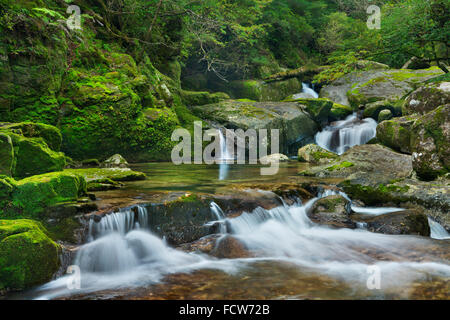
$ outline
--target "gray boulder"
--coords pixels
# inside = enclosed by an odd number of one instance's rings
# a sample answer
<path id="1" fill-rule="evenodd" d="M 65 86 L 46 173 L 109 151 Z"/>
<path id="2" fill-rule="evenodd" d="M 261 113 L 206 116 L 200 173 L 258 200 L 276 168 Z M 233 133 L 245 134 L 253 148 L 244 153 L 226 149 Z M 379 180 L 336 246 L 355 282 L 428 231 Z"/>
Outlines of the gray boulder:
<path id="1" fill-rule="evenodd" d="M 336 103 L 355 106 L 364 105 L 373 102 L 384 100 L 398 101 L 425 81 L 429 79 L 443 74 L 442 70 L 436 67 L 420 70 L 380 70 L 358 71 L 348 74 L 330 84 L 322 89 L 320 93 L 320 97 L 328 98 Z"/>
<path id="2" fill-rule="evenodd" d="M 254 102 L 230 100 L 203 106 L 196 106 L 192 108 L 193 113 L 201 118 L 229 129 L 241 129 L 245 130 L 252 129 L 258 130 L 259 129 L 280 129 L 280 148 L 279 152 L 287 154 L 301 146 L 313 142 L 315 133 L 319 130 L 319 126 L 303 108 L 299 103 L 293 102 Z"/>
<path id="3" fill-rule="evenodd" d="M 450 103 L 450 82 L 438 82 L 434 83 L 428 84 L 419 88 L 409 95 L 405 102 L 403 106 L 403 112 L 405 115 L 410 114 L 417 113 L 422 115 L 433 110 L 438 107 Z"/>

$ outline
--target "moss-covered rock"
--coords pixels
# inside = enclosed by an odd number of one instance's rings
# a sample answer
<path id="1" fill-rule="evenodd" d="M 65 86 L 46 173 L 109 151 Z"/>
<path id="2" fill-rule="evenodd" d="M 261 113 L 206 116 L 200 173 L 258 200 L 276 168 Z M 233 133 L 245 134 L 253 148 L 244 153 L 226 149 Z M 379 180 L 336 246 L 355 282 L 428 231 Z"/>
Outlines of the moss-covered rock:
<path id="1" fill-rule="evenodd" d="M 187 194 L 172 200 L 158 204 L 153 204 L 146 207 L 148 212 L 149 221 L 152 231 L 161 236 L 164 236 L 171 244 L 178 244 L 190 242 L 197 240 L 209 234 L 218 232 L 218 226 L 210 226 L 206 224 L 214 219 L 213 215 L 210 208 L 211 199 L 202 198 L 194 194 Z"/>
<path id="2" fill-rule="evenodd" d="M 16 183 L 17 182 L 13 179 L 7 176 L 1 176 L 0 174 L 0 209 L 6 206 L 7 206 L 11 199 L 11 195 L 13 190 Z"/>
<path id="3" fill-rule="evenodd" d="M 202 91 L 186 91 L 181 91 L 181 96 L 183 103 L 189 106 L 199 106 L 219 102 L 223 100 L 226 100 L 230 98 L 226 93 L 219 92 L 215 93 L 211 93 Z"/>
<path id="4" fill-rule="evenodd" d="M 9 135 L 4 134 L 0 133 L 0 175 L 4 175 L 11 176 L 12 174 L 13 165 L 14 161 L 14 151 L 12 141 Z"/>
<path id="5" fill-rule="evenodd" d="M 311 116 L 317 123 L 323 124 L 328 122 L 329 114 L 333 106 L 333 102 L 327 99 L 322 99 L 297 99 L 285 100 L 288 102 L 296 102 L 300 104 Z"/>
<path id="6" fill-rule="evenodd" d="M 376 144 L 364 145 L 356 146 L 350 149 L 331 163 L 313 167 L 301 172 L 300 175 L 321 177 L 344 178 L 358 178 L 371 179 L 379 184 L 386 183 L 394 179 L 407 177 L 412 171 L 411 156 L 397 153 L 386 147 Z"/>
<path id="7" fill-rule="evenodd" d="M 427 80 L 437 76 L 443 73 L 438 67 L 420 70 L 407 70 L 403 69 L 397 70 L 379 70 L 357 71 L 346 75 L 323 88 L 320 93 L 320 97 L 328 98 L 334 102 L 349 106 L 350 105 L 355 108 L 362 104 L 366 104 L 378 101 L 387 100 L 396 101 L 401 99 Z"/>
<path id="8" fill-rule="evenodd" d="M 247 258 L 252 256 L 252 253 L 246 248 L 245 244 L 240 241 L 236 238 L 229 235 L 227 235 L 217 240 L 215 246 L 209 254 L 221 259 L 228 259 Z"/>
<path id="9" fill-rule="evenodd" d="M 417 210 L 407 210 L 403 211 L 385 214 L 374 217 L 366 221 L 368 230 L 372 232 L 397 235 L 406 234 L 411 235 L 430 236 L 430 229 L 427 216 L 423 213 Z"/>
<path id="10" fill-rule="evenodd" d="M 58 129 L 52 126 L 48 125 L 27 122 L 23 123 L 0 123 L 0 142 L 2 146 L 0 149 L 1 154 L 0 159 L 0 173 L 6 174 L 16 177 L 26 177 L 35 174 L 61 170 L 65 165 L 65 158 L 63 154 L 57 151 L 61 144 L 61 135 Z"/>
<path id="11" fill-rule="evenodd" d="M 378 116 L 378 120 L 379 122 L 383 122 L 383 121 L 392 119 L 393 115 L 391 111 L 387 109 L 380 111 L 380 112 Z"/>
<path id="12" fill-rule="evenodd" d="M 367 118 L 368 117 L 372 118 L 380 122 L 379 115 L 383 110 L 389 110 L 392 114 L 394 116 L 400 116 L 401 114 L 401 109 L 402 101 L 397 101 L 383 100 L 381 101 L 374 102 L 366 105 L 363 112 L 363 116 Z"/>
<path id="13" fill-rule="evenodd" d="M 397 151 L 410 154 L 412 153 L 411 144 L 411 132 L 412 126 L 417 117 L 407 116 L 403 117 L 397 118 L 381 122 L 377 127 L 377 138 L 380 143 Z"/>
<path id="14" fill-rule="evenodd" d="M 180 96 L 179 65 L 176 61 L 168 73 L 173 79 L 161 73 L 154 67 L 147 54 L 134 47 L 133 56 L 125 53 L 126 49 L 117 42 L 109 42 L 105 40 L 103 27 L 96 23 L 91 11 L 83 10 L 82 21 L 83 29 L 74 33 L 66 33 L 60 22 L 64 20 L 65 6 L 58 5 L 53 0 L 35 4 L 41 10 L 24 10 L 11 8 L 11 17 L 7 28 L 2 28 L 0 35 L 0 53 L 5 59 L 0 59 L 0 121 L 16 122 L 30 121 L 54 125 L 60 128 L 63 139 L 62 150 L 75 160 L 94 158 L 104 159 L 113 153 L 123 154 L 131 161 L 169 160 L 173 144 L 170 138 L 173 130 L 181 125 L 188 127 L 193 117 L 183 105 Z M 146 117 L 145 111 L 160 108 L 174 108 L 169 112 L 154 113 L 158 117 Z M 52 150 L 58 151 L 58 141 L 51 141 L 40 131 L 40 135 Z M 23 136 L 29 137 L 22 125 Z M 13 4 L 4 4 L 7 8 Z"/>
<path id="15" fill-rule="evenodd" d="M 49 238 L 45 229 L 39 222 L 23 219 L 18 220 L 0 220 L 0 289 L 23 289 L 49 281 L 56 272 L 60 265 L 59 254 L 61 250 L 60 246 Z"/>
<path id="16" fill-rule="evenodd" d="M 47 172 L 55 171 L 59 171 L 63 169 L 65 165 L 65 157 L 63 153 L 54 151 L 50 149 L 42 138 L 27 138 L 21 135 L 9 133 L 14 147 L 14 163 L 12 173 L 13 177 L 26 177 Z"/>
<path id="17" fill-rule="evenodd" d="M 86 194 L 86 182 L 82 176 L 66 172 L 55 172 L 41 175 L 37 175 L 17 181 L 15 189 L 13 193 L 13 204 L 18 207 L 23 209 L 25 213 L 32 215 L 41 213 L 45 208 L 55 204 L 70 201 L 74 201 Z"/>
<path id="18" fill-rule="evenodd" d="M 315 202 L 307 213 L 308 217 L 314 222 L 319 224 L 323 224 L 338 228 L 356 228 L 356 224 L 350 218 L 350 202 L 346 199 L 340 195 L 334 195 L 326 197 L 320 199 Z"/>
<path id="19" fill-rule="evenodd" d="M 98 159 L 85 159 L 81 161 L 81 166 L 86 167 L 99 167 L 100 165 L 100 163 Z"/>
<path id="20" fill-rule="evenodd" d="M 134 171 L 128 168 L 82 168 L 80 169 L 68 169 L 64 170 L 64 173 L 81 176 L 88 182 L 101 182 L 107 181 L 102 179 L 109 179 L 115 181 L 129 181 L 144 180 L 146 177 L 145 173 Z"/>
<path id="21" fill-rule="evenodd" d="M 107 159 L 102 163 L 102 166 L 106 168 L 127 168 L 129 165 L 127 161 L 119 154 L 115 154 Z"/>
<path id="22" fill-rule="evenodd" d="M 356 106 L 363 105 L 377 101 L 388 100 L 394 101 L 399 100 L 405 96 L 415 88 L 425 81 L 443 73 L 438 67 L 433 67 L 433 68 L 421 70 L 407 70 L 403 69 L 399 70 L 390 70 L 382 72 L 372 72 L 367 78 L 360 82 L 353 84 L 351 88 L 346 94 L 351 105 Z"/>
<path id="23" fill-rule="evenodd" d="M 308 144 L 298 150 L 298 161 L 303 162 L 307 162 L 315 164 L 320 163 L 325 163 L 329 162 L 338 158 L 339 157 L 335 154 L 326 150 L 315 144 Z"/>
<path id="24" fill-rule="evenodd" d="M 220 90 L 225 92 L 235 99 L 247 98 L 256 101 L 281 101 L 286 97 L 302 91 L 302 85 L 300 81 L 295 78 L 285 80 L 269 82 L 265 82 L 261 80 L 243 80 L 233 81 L 225 86 L 220 88 Z"/>
<path id="25" fill-rule="evenodd" d="M 9 198 L 0 216 L 10 218 L 25 217 L 44 218 L 48 208 L 59 203 L 71 201 L 76 201 L 78 198 L 86 193 L 86 183 L 83 177 L 78 175 L 66 172 L 55 172 L 45 174 L 32 176 L 18 181 L 11 180 L 7 181 L 13 188 Z"/>
<path id="26" fill-rule="evenodd" d="M 410 114 L 417 113 L 422 115 L 433 110 L 438 107 L 450 103 L 450 82 L 434 82 L 423 86 L 419 88 L 409 95 L 405 102 L 403 106 L 403 112 L 405 115 Z"/>
<path id="27" fill-rule="evenodd" d="M 353 113 L 354 111 L 351 107 L 344 105 L 336 103 L 333 103 L 333 105 L 329 113 L 328 117 L 328 121 L 331 122 L 345 119 L 347 117 Z"/>
<path id="28" fill-rule="evenodd" d="M 197 106 L 192 108 L 194 114 L 201 118 L 214 123 L 219 124 L 229 129 L 241 129 L 245 130 L 250 129 L 279 129 L 280 137 L 280 152 L 284 154 L 291 154 L 296 153 L 299 147 L 312 142 L 315 134 L 318 130 L 318 125 L 302 107 L 298 103 L 292 102 L 259 102 L 228 100 L 219 103 L 202 106 Z"/>
<path id="29" fill-rule="evenodd" d="M 25 122 L 18 123 L 0 123 L 0 131 L 10 131 L 14 132 L 19 133 L 25 137 L 30 138 L 34 138 L 38 137 L 42 138 L 51 150 L 55 151 L 59 151 L 62 143 L 62 136 L 59 129 L 54 126 L 41 123 Z"/>
<path id="30" fill-rule="evenodd" d="M 441 106 L 417 119 L 412 126 L 411 141 L 411 146 L 413 153 L 413 168 L 422 179 L 431 180 L 441 175 L 448 173 L 450 169 L 450 104 Z"/>

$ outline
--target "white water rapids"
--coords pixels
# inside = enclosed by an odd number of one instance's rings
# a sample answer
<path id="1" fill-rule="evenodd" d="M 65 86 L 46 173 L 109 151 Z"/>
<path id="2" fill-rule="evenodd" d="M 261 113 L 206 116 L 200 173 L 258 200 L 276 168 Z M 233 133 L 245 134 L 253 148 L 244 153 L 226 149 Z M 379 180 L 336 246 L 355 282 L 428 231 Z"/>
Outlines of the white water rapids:
<path id="1" fill-rule="evenodd" d="M 334 152 L 340 155 L 342 154 L 350 148 L 354 146 L 364 144 L 376 136 L 377 122 L 371 118 L 366 118 L 362 120 L 358 119 L 356 112 L 342 121 L 338 121 L 331 124 L 316 134 L 315 139 L 317 145 L 329 151 Z"/>
<path id="2" fill-rule="evenodd" d="M 299 99 L 304 98 L 315 99 L 319 98 L 319 94 L 315 91 L 314 90 L 311 86 L 306 83 L 302 83 L 302 92 L 297 94 L 295 94 L 291 97 L 294 99 Z"/>
<path id="3" fill-rule="evenodd" d="M 301 268 L 311 268 L 315 272 L 328 275 L 356 285 L 364 286 L 367 279 L 367 267 L 373 265 L 380 267 L 382 277 L 381 284 L 384 289 L 418 280 L 425 280 L 430 276 L 450 277 L 450 262 L 432 258 L 419 262 L 408 258 L 404 253 L 414 253 L 417 249 L 430 244 L 428 238 L 412 236 L 396 236 L 373 233 L 360 229 L 333 229 L 315 224 L 308 218 L 306 212 L 317 199 L 313 199 L 304 205 L 282 206 L 269 210 L 258 208 L 251 213 L 245 212 L 237 218 L 227 218 L 217 204 L 211 203 L 211 218 L 218 221 L 223 225 L 221 233 L 229 232 L 252 252 L 259 253 L 253 258 L 231 259 L 219 259 L 203 254 L 183 252 L 170 247 L 162 240 L 147 230 L 147 213 L 144 207 L 140 207 L 137 213 L 127 210 L 111 214 L 90 225 L 90 241 L 80 248 L 73 263 L 81 268 L 81 289 L 67 289 L 67 283 L 73 282 L 73 275 L 66 275 L 43 286 L 38 289 L 38 299 L 45 299 L 82 294 L 109 289 L 141 287 L 158 283 L 166 274 L 206 269 L 217 269 L 232 274 L 249 267 L 256 261 L 264 260 L 289 262 Z M 367 214 L 393 212 L 394 208 L 374 208 L 365 210 Z M 396 258 L 379 260 L 366 252 L 383 252 L 383 255 Z M 320 196 L 331 195 L 329 191 Z"/>

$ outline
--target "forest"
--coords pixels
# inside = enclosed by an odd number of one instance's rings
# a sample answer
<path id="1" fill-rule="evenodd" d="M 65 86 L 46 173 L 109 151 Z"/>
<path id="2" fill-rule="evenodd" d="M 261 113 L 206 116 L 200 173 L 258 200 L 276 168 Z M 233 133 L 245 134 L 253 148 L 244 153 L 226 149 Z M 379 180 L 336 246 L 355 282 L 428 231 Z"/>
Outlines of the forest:
<path id="1" fill-rule="evenodd" d="M 449 175 L 450 165 L 450 1 L 441 0 L 0 0 L 0 299 L 301 299 L 448 299 L 450 219 Z M 183 161 L 174 161 L 174 151 L 179 152 L 177 129 L 190 138 L 187 148 L 212 150 L 213 164 L 197 162 L 185 150 Z M 375 281 L 376 292 L 366 281 L 368 267 L 381 269 L 381 290 Z M 271 133 L 250 149 L 251 137 L 238 135 L 252 130 Z M 246 165 L 236 161 L 235 149 L 248 152 Z M 275 174 L 263 175 L 265 165 L 278 167 Z"/>

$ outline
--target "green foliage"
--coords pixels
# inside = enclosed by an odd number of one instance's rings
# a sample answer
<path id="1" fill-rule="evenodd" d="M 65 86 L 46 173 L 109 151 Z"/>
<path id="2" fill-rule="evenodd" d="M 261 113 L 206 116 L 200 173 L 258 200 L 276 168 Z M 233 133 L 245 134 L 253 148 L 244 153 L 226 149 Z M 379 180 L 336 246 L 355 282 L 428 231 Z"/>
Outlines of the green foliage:
<path id="1" fill-rule="evenodd" d="M 450 63 L 449 50 L 450 28 L 450 3 L 446 0 L 433 0 L 429 1 L 417 0 L 406 0 L 395 3 L 388 4 L 383 7 L 382 32 L 382 42 L 381 46 L 384 52 L 376 57 L 394 67 L 400 67 L 413 56 L 430 62 L 434 62 L 439 64 L 443 62 Z"/>
<path id="2" fill-rule="evenodd" d="M 47 231 L 40 222 L 24 219 L 20 220 L 0 220 L 0 289 L 23 289 L 49 281 L 53 275 L 58 269 L 60 264 L 59 255 L 61 247 L 48 237 Z"/>
<path id="3" fill-rule="evenodd" d="M 331 66 L 318 74 L 314 78 L 314 82 L 322 84 L 328 84 L 341 77 L 356 70 L 356 64 L 359 60 L 357 55 L 353 52 L 346 52 L 345 54 L 333 56 L 328 61 Z"/>
<path id="4" fill-rule="evenodd" d="M 35 176 L 13 182 L 13 190 L 11 194 L 11 202 L 3 212 L 1 216 L 10 218 L 27 217 L 41 218 L 47 208 L 56 204 L 69 201 L 75 201 L 79 197 L 86 193 L 86 183 L 83 177 L 73 173 L 67 172 L 54 172 Z"/>

